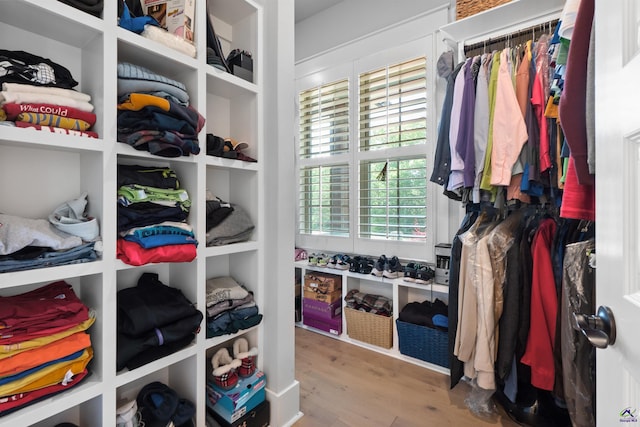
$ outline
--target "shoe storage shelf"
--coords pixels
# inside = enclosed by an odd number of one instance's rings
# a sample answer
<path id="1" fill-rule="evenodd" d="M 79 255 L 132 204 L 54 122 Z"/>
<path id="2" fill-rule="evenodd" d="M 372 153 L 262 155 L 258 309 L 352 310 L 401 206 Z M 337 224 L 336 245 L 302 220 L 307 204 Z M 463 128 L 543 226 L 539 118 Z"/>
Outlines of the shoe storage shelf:
<path id="1" fill-rule="evenodd" d="M 124 399 L 134 399 L 144 385 L 159 380 L 196 405 L 195 425 L 204 427 L 206 411 L 206 373 L 211 370 L 208 356 L 220 347 L 229 346 L 241 335 L 259 349 L 258 368 L 263 369 L 261 355 L 271 332 L 258 325 L 235 334 L 206 339 L 204 319 L 195 340 L 186 348 L 135 369 L 116 371 L 116 295 L 119 290 L 134 286 L 143 272 L 155 272 L 164 284 L 177 288 L 204 313 L 206 305 L 206 279 L 217 276 L 231 276 L 251 290 L 261 313 L 268 312 L 263 305 L 267 280 L 259 273 L 265 269 L 264 217 L 268 198 L 263 178 L 267 166 L 261 156 L 264 152 L 263 69 L 265 27 L 263 3 L 250 0 L 195 0 L 195 58 L 117 26 L 117 1 L 105 1 L 102 17 L 95 17 L 56 0 L 14 0 L 0 2 L 0 38 L 11 41 L 3 49 L 28 52 L 51 60 L 67 68 L 79 83 L 75 89 L 91 95 L 97 120 L 93 129 L 100 137 L 96 139 L 0 126 L 0 212 L 21 217 L 45 219 L 61 203 L 74 199 L 84 192 L 88 193 L 88 214 L 98 219 L 103 246 L 102 256 L 94 262 L 4 273 L 0 273 L 0 297 L 20 294 L 59 280 L 69 283 L 83 303 L 95 312 L 96 321 L 89 329 L 94 355 L 89 367 L 90 375 L 76 387 L 0 417 L 0 426 L 52 426 L 64 422 L 93 427 L 115 426 L 117 404 Z M 116 177 L 118 164 L 165 165 L 176 171 L 182 188 L 187 190 L 192 204 L 187 222 L 192 226 L 198 243 L 197 257 L 189 263 L 160 263 L 134 267 L 116 259 L 117 222 Z M 118 62 L 130 62 L 185 84 L 192 105 L 207 121 L 198 136 L 201 154 L 175 158 L 159 157 L 117 141 L 117 66 Z M 214 247 L 206 247 L 206 192 L 244 208 L 256 227 L 250 241 Z M 225 53 L 237 48 L 252 52 L 254 60 L 253 83 L 209 66 L 206 60 L 206 18 L 207 10 L 224 38 Z M 247 142 L 250 146 L 245 152 L 259 163 L 206 156 L 206 132 Z"/>
<path id="2" fill-rule="evenodd" d="M 448 304 L 448 286 L 436 283 L 424 284 L 418 284 L 406 281 L 402 278 L 392 279 L 332 268 L 312 266 L 306 260 L 294 262 L 296 282 L 300 282 L 304 288 L 304 276 L 309 273 L 319 273 L 323 275 L 334 275 L 340 278 L 342 285 L 341 298 L 340 302 L 343 314 L 342 319 L 342 326 L 340 332 L 334 329 L 330 332 L 306 325 L 304 321 L 305 315 L 305 305 L 301 304 L 301 313 L 302 321 L 297 321 L 296 326 L 316 332 L 332 338 L 337 339 L 394 357 L 440 372 L 448 374 L 449 370 L 441 366 L 423 361 L 417 358 L 406 356 L 400 352 L 397 328 L 395 326 L 401 309 L 410 302 L 434 301 L 438 298 Z M 370 330 L 375 329 L 381 332 L 372 332 L 375 333 L 388 334 L 387 323 L 393 324 L 389 327 L 392 335 L 390 348 L 385 348 L 388 341 L 387 337 L 374 336 L 366 339 L 367 342 L 350 337 L 347 321 L 348 316 L 344 315 L 345 307 L 344 297 L 353 289 L 363 293 L 383 296 L 390 299 L 392 303 L 392 316 L 389 322 L 382 319 L 367 319 L 357 318 L 356 321 L 372 322 L 361 329 Z M 369 342 L 383 343 L 381 345 L 374 345 Z"/>

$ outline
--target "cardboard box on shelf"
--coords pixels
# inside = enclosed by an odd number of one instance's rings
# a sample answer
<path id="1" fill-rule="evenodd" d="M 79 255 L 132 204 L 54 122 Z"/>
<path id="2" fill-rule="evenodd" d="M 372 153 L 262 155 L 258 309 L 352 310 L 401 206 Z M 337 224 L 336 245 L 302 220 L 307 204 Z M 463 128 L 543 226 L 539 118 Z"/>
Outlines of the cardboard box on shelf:
<path id="1" fill-rule="evenodd" d="M 327 303 L 315 300 L 316 299 L 303 298 L 303 310 L 304 316 L 311 315 L 319 320 L 323 320 L 328 321 L 333 320 L 336 316 L 340 316 L 342 312 L 342 300 L 339 299 L 331 303 Z"/>
<path id="2" fill-rule="evenodd" d="M 332 292 L 341 289 L 341 276 L 333 275 L 325 273 L 314 272 L 305 274 L 304 281 L 304 285 L 306 290 L 316 291 L 320 291 L 324 293 L 328 292 Z"/>
<path id="3" fill-rule="evenodd" d="M 265 400 L 266 394 L 265 388 L 266 384 L 266 377 L 262 371 L 256 371 L 253 375 L 247 378 L 241 378 L 236 385 L 236 386 L 229 390 L 222 389 L 212 383 L 208 383 L 208 393 L 207 407 L 216 413 L 227 422 L 233 424 L 258 405 Z M 215 399 L 215 403 L 211 402 Z"/>
<path id="4" fill-rule="evenodd" d="M 342 332 L 342 316 L 337 316 L 330 320 L 322 319 L 303 313 L 303 324 L 323 331 L 335 335 L 340 335 Z"/>
<path id="5" fill-rule="evenodd" d="M 221 417 L 214 411 L 210 411 L 210 412 L 221 427 L 266 427 L 270 425 L 270 404 L 268 400 L 265 400 L 258 405 L 236 421 L 232 423 L 228 423 L 225 419 Z"/>
<path id="6" fill-rule="evenodd" d="M 162 28 L 166 29 L 167 31 L 193 43 L 194 43 L 195 6 L 195 0 L 142 0 L 141 4 L 145 15 L 151 16 L 157 20 Z"/>
<path id="7" fill-rule="evenodd" d="M 324 293 L 309 290 L 305 287 L 303 292 L 303 296 L 306 300 L 307 298 L 326 303 L 332 303 L 336 301 L 341 299 L 342 295 L 342 290 L 340 289 L 336 290 L 332 292 Z"/>

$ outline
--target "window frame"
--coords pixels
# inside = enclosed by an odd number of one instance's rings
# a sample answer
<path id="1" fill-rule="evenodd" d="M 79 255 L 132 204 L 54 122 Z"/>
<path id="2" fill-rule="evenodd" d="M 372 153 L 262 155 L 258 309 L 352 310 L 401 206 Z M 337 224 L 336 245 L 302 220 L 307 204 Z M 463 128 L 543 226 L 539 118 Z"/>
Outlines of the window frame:
<path id="1" fill-rule="evenodd" d="M 433 262 L 435 257 L 433 253 L 434 242 L 437 234 L 435 216 L 437 212 L 436 191 L 428 178 L 431 174 L 437 134 L 435 67 L 435 48 L 433 35 L 428 35 L 391 49 L 386 50 L 304 76 L 296 81 L 296 106 L 300 92 L 345 78 L 349 79 L 349 107 L 350 113 L 349 152 L 316 159 L 301 159 L 299 155 L 299 114 L 296 114 L 295 149 L 296 171 L 299 178 L 301 168 L 308 166 L 346 163 L 350 163 L 349 184 L 350 188 L 349 203 L 350 214 L 349 237 L 301 234 L 299 229 L 300 213 L 300 189 L 296 182 L 296 246 L 328 253 L 342 252 L 376 257 L 382 254 L 395 255 L 401 258 Z M 427 119 L 426 144 L 414 145 L 404 147 L 359 151 L 359 74 L 420 57 L 426 56 L 427 90 Z M 380 240 L 359 237 L 360 191 L 359 173 L 361 161 L 378 161 L 382 159 L 414 157 L 425 156 L 427 165 L 426 238 L 424 242 L 415 242 Z"/>

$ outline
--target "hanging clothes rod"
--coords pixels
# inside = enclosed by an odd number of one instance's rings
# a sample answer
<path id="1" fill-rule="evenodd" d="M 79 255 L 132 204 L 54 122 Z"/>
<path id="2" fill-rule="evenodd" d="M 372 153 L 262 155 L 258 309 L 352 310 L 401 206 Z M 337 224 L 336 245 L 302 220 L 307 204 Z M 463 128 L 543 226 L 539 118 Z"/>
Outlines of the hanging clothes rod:
<path id="1" fill-rule="evenodd" d="M 559 21 L 558 18 L 550 21 L 542 23 L 508 34 L 499 37 L 486 39 L 487 40 L 464 46 L 464 52 L 466 56 L 474 55 L 485 52 L 490 52 L 498 48 L 502 49 L 507 46 L 508 42 L 520 43 L 534 38 L 535 33 L 542 34 L 544 33 L 549 34 L 553 32 Z"/>

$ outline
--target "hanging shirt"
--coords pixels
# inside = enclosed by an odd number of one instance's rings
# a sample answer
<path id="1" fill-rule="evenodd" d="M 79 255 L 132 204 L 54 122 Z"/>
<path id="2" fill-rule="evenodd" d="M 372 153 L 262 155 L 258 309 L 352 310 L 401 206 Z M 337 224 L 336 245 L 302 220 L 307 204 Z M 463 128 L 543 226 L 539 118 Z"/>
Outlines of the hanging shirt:
<path id="1" fill-rule="evenodd" d="M 495 103 L 496 91 L 500 61 L 500 56 L 499 52 L 495 52 L 493 56 L 489 82 L 489 123 L 487 144 L 484 161 L 483 174 L 480 185 L 480 189 L 491 191 L 495 197 L 497 189 L 490 184 L 491 178 L 491 160 L 493 141 L 493 126 L 495 111 Z"/>
<path id="2" fill-rule="evenodd" d="M 529 77 L 531 57 L 531 50 L 530 52 L 531 40 L 525 45 L 525 49 L 516 74 L 516 95 L 523 118 L 526 116 L 527 104 L 529 101 L 528 90 L 529 92 Z"/>
<path id="3" fill-rule="evenodd" d="M 495 389 L 494 367 L 495 355 L 493 274 L 487 245 L 489 234 L 496 224 L 487 220 L 486 215 L 482 214 L 471 228 L 459 237 L 463 244 L 460 267 L 460 279 L 458 301 L 459 306 L 458 319 L 458 329 L 453 353 L 464 363 L 464 374 L 471 378 L 477 378 L 478 385 L 484 389 Z"/>
<path id="4" fill-rule="evenodd" d="M 464 88 L 461 107 L 460 124 L 456 146 L 456 150 L 463 161 L 463 171 L 464 187 L 468 188 L 473 187 L 474 181 L 475 158 L 474 143 L 474 125 L 475 103 L 476 92 L 474 78 L 472 71 L 472 64 L 479 60 L 479 56 L 465 62 L 464 81 Z"/>
<path id="5" fill-rule="evenodd" d="M 464 168 L 464 161 L 458 153 L 456 149 L 460 125 L 460 121 L 462 109 L 462 101 L 464 92 L 465 80 L 466 63 L 456 77 L 455 81 L 449 134 L 451 158 L 451 170 L 447 190 L 451 191 L 459 188 L 463 186 L 464 182 L 463 172 Z M 471 60 L 467 58 L 467 63 Z"/>
<path id="6" fill-rule="evenodd" d="M 551 249 L 556 230 L 556 224 L 553 219 L 547 218 L 540 223 L 533 240 L 531 248 L 533 259 L 533 268 L 530 313 L 530 326 L 525 355 L 521 357 L 521 362 L 531 367 L 531 385 L 544 390 L 552 391 L 554 386 L 555 370 L 553 349 L 555 344 L 556 326 L 558 304 L 551 255 Z"/>
<path id="7" fill-rule="evenodd" d="M 491 54 L 483 54 L 476 84 L 475 112 L 474 117 L 474 152 L 475 174 L 472 195 L 472 199 L 473 203 L 480 203 L 480 183 L 484 167 L 484 160 L 487 147 L 488 134 L 489 130 L 489 105 L 488 82 L 488 63 L 491 57 Z"/>
<path id="8" fill-rule="evenodd" d="M 590 36 L 594 12 L 594 0 L 582 0 L 579 7 L 568 55 L 564 87 L 559 106 L 560 119 L 567 142 L 571 150 L 571 156 L 574 160 L 578 182 L 582 185 L 589 185 L 594 184 L 594 176 L 590 174 L 587 162 L 588 150 L 587 145 L 586 112 L 587 67 Z"/>
<path id="9" fill-rule="evenodd" d="M 520 110 L 508 68 L 508 49 L 504 49 L 500 55 L 500 67 L 498 73 L 493 124 L 493 147 L 491 155 L 491 185 L 508 186 L 511 180 L 511 172 L 514 165 L 527 138 L 526 126 Z"/>
<path id="10" fill-rule="evenodd" d="M 453 52 L 449 51 L 442 54 L 437 62 L 438 75 L 447 81 L 446 92 L 441 115 L 438 131 L 438 137 L 436 147 L 434 162 L 434 168 L 431 176 L 430 181 L 440 185 L 446 185 L 450 171 L 451 154 L 450 149 L 449 133 L 451 118 L 451 112 L 455 79 L 462 65 L 460 63 L 454 70 L 453 63 Z"/>

